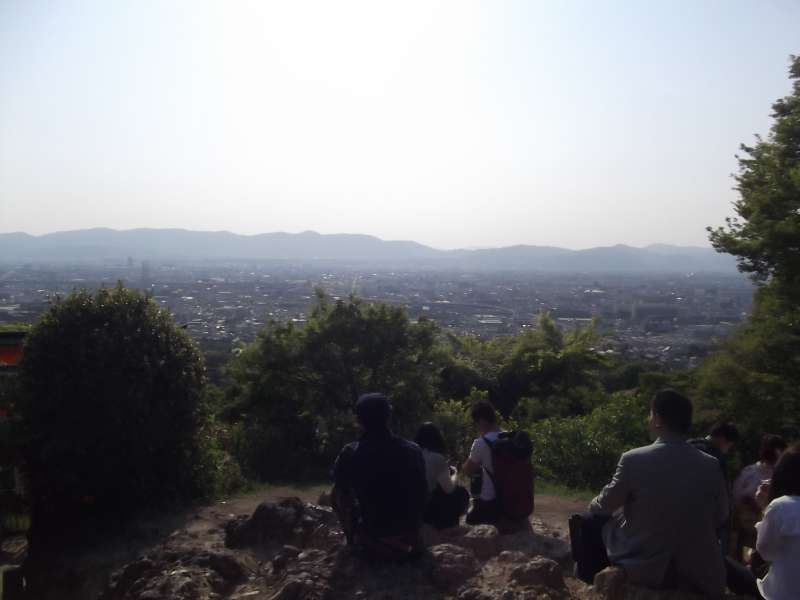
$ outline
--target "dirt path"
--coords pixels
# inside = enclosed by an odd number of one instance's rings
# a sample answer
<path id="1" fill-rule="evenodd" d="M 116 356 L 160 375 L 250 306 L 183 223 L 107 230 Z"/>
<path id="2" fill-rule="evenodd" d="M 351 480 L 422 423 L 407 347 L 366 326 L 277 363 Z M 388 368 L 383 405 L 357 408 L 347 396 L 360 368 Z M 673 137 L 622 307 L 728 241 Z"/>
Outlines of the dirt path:
<path id="1" fill-rule="evenodd" d="M 568 519 L 572 514 L 586 511 L 588 507 L 588 502 L 582 500 L 578 500 L 550 495 L 537 495 L 535 498 L 535 505 L 534 518 L 537 518 L 544 522 L 549 528 L 557 530 L 565 536 L 568 534 Z"/>

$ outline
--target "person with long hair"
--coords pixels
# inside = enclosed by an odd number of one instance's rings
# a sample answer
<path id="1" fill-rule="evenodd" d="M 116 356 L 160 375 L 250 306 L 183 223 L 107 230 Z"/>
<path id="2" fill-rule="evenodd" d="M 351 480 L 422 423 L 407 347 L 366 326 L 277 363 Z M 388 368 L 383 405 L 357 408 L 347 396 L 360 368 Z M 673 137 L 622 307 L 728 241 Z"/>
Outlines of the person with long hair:
<path id="1" fill-rule="evenodd" d="M 737 560 L 741 560 L 742 552 L 745 547 L 755 548 L 756 533 L 755 524 L 762 518 L 762 510 L 756 501 L 755 496 L 757 490 L 762 481 L 771 479 L 774 467 L 781 454 L 788 447 L 785 441 L 780 435 L 766 434 L 762 436 L 758 461 L 743 468 L 733 485 L 735 537 L 737 543 L 734 555 Z"/>
<path id="2" fill-rule="evenodd" d="M 771 480 L 763 482 L 756 493 L 756 500 L 764 510 L 764 518 L 756 525 L 757 533 L 756 548 L 761 556 L 771 563 L 768 573 L 764 578 L 757 580 L 759 591 L 766 600 L 787 600 L 796 598 L 800 589 L 800 444 L 795 443 L 783 453 L 776 463 Z"/>
<path id="3" fill-rule="evenodd" d="M 449 465 L 446 456 L 446 447 L 444 439 L 440 431 L 436 425 L 430 422 L 425 422 L 419 429 L 414 439 L 422 450 L 426 470 L 429 498 L 424 517 L 424 521 L 438 529 L 453 527 L 458 525 L 460 518 L 466 511 L 469 501 L 469 494 L 465 488 L 456 484 L 456 473 L 454 468 Z"/>
<path id="4" fill-rule="evenodd" d="M 780 435 L 766 434 L 762 436 L 758 461 L 743 468 L 741 472 L 734 482 L 733 491 L 734 499 L 738 507 L 743 506 L 754 509 L 760 514 L 760 508 L 755 501 L 755 494 L 761 482 L 772 478 L 773 470 L 782 452 L 786 450 L 787 444 Z"/>

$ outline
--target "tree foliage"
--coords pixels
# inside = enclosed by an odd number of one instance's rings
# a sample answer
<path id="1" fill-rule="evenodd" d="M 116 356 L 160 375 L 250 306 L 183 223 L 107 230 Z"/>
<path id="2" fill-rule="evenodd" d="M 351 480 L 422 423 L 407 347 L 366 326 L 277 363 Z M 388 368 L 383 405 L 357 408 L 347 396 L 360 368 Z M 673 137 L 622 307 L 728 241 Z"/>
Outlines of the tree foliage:
<path id="1" fill-rule="evenodd" d="M 403 435 L 412 435 L 415 427 L 432 413 L 443 357 L 438 340 L 438 328 L 429 320 L 409 321 L 404 309 L 384 304 L 373 304 L 354 298 L 332 302 L 325 294 L 320 294 L 304 328 L 290 324 L 271 323 L 254 344 L 243 351 L 232 366 L 231 412 L 247 416 L 240 432 L 239 452 L 250 473 L 264 478 L 293 476 L 305 466 L 327 467 L 342 445 L 355 437 L 354 406 L 360 394 L 379 390 L 390 396 L 394 407 L 393 425 Z"/>
<path id="2" fill-rule="evenodd" d="M 35 524 L 82 513 L 126 515 L 146 507 L 189 498 L 201 494 L 199 466 L 210 467 L 199 441 L 207 418 L 201 402 L 204 372 L 202 359 L 194 343 L 151 298 L 119 286 L 113 289 L 102 289 L 95 294 L 80 290 L 55 303 L 29 333 L 20 370 L 23 393 L 19 407 L 26 429 L 26 454 Z"/>
<path id="3" fill-rule="evenodd" d="M 528 428 L 534 447 L 534 461 L 539 476 L 569 487 L 597 489 L 607 483 L 614 470 L 621 453 L 648 442 L 647 428 L 648 400 L 633 392 L 621 392 L 613 395 L 602 405 L 585 415 L 576 417 L 553 417 L 529 424 Z"/>
<path id="4" fill-rule="evenodd" d="M 452 362 L 445 372 L 444 394 L 457 399 L 466 396 L 473 387 L 487 391 L 492 402 L 503 415 L 529 420 L 556 415 L 562 416 L 583 414 L 600 402 L 604 394 L 601 375 L 606 363 L 594 349 L 600 340 L 595 324 L 563 333 L 549 314 L 540 315 L 535 329 L 516 336 L 485 341 L 472 337 L 451 339 Z"/>
<path id="5" fill-rule="evenodd" d="M 796 428 L 800 419 L 800 266 L 800 57 L 792 57 L 789 76 L 793 81 L 793 93 L 773 104 L 773 124 L 767 139 L 757 138 L 754 146 L 742 146 L 744 156 L 739 157 L 739 171 L 736 177 L 739 199 L 733 204 L 738 217 L 727 219 L 727 226 L 710 231 L 711 242 L 717 249 L 737 256 L 740 270 L 749 273 L 758 284 L 753 313 L 747 322 L 721 350 L 706 359 L 696 373 L 696 387 L 703 412 L 736 419 L 749 434 L 749 442 L 752 446 L 762 432 Z"/>
<path id="6" fill-rule="evenodd" d="M 730 253 L 737 257 L 740 269 L 751 274 L 760 282 L 774 282 L 775 286 L 797 298 L 800 288 L 800 57 L 792 57 L 789 76 L 793 81 L 793 93 L 773 104 L 773 125 L 766 139 L 757 136 L 754 146 L 742 145 L 743 156 L 739 157 L 739 171 L 736 177 L 739 199 L 733 204 L 738 217 L 727 219 L 727 226 L 709 230 L 712 243 L 718 251 Z"/>
<path id="7" fill-rule="evenodd" d="M 700 407 L 700 416 L 710 420 L 726 418 L 735 420 L 746 431 L 750 446 L 755 446 L 761 434 L 767 432 L 796 434 L 800 425 L 800 307 L 793 306 L 768 286 L 758 292 L 753 314 L 731 339 L 725 342 L 721 350 L 706 358 L 694 374 L 696 394 Z"/>

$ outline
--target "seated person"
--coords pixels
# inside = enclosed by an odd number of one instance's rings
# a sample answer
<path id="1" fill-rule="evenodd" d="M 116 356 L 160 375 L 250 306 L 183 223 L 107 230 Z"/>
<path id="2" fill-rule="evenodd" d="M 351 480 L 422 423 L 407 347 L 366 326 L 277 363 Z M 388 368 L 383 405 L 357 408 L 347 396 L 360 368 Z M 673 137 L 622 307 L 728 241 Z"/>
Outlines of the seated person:
<path id="1" fill-rule="evenodd" d="M 762 510 L 756 501 L 755 495 L 761 483 L 772 478 L 774 466 L 787 445 L 781 436 L 768 434 L 762 436 L 759 455 L 759 461 L 745 467 L 733 483 L 733 495 L 736 517 L 735 519 L 740 547 L 744 545 L 754 548 L 756 535 L 755 525 L 761 518 Z"/>
<path id="2" fill-rule="evenodd" d="M 425 465 L 421 449 L 415 444 L 393 434 L 390 430 L 391 406 L 385 395 L 372 393 L 361 396 L 356 405 L 356 415 L 364 433 L 359 440 L 344 447 L 335 463 L 332 502 L 349 544 L 355 545 L 371 558 L 397 560 L 418 556 L 421 552 L 420 529 L 427 501 L 427 483 Z"/>
<path id="3" fill-rule="evenodd" d="M 728 517 L 728 501 L 726 487 L 718 462 L 708 455 L 698 451 L 686 441 L 692 418 L 692 405 L 688 399 L 672 390 L 657 392 L 651 403 L 649 429 L 655 443 L 623 453 L 611 481 L 591 503 L 585 520 L 603 525 L 592 529 L 601 535 L 608 561 L 623 567 L 631 583 L 657 588 L 687 586 L 711 598 L 722 598 L 725 590 L 726 572 L 716 530 Z M 576 569 L 582 578 L 594 577 L 589 573 L 582 573 L 580 562 Z M 605 556 L 597 561 L 601 569 Z"/>
<path id="4" fill-rule="evenodd" d="M 731 492 L 731 484 L 732 478 L 729 465 L 729 458 L 733 452 L 735 445 L 740 441 L 740 434 L 734 423 L 722 422 L 714 425 L 707 436 L 689 440 L 689 443 L 699 450 L 716 458 L 726 483 L 729 501 L 729 519 L 719 528 L 718 535 L 724 553 L 727 554 L 732 550 L 731 537 L 733 510 L 733 502 Z"/>
<path id="5" fill-rule="evenodd" d="M 782 436 L 766 434 L 762 437 L 759 454 L 759 461 L 743 468 L 733 485 L 733 495 L 737 505 L 741 504 L 760 512 L 760 508 L 755 499 L 755 494 L 762 481 L 771 479 L 774 467 L 782 452 L 788 447 Z"/>
<path id="6" fill-rule="evenodd" d="M 730 473 L 728 463 L 728 458 L 732 453 L 736 444 L 740 441 L 740 435 L 738 429 L 733 423 L 717 423 L 711 429 L 708 435 L 702 438 L 689 439 L 689 443 L 698 449 L 712 456 L 717 459 L 726 482 L 730 482 Z"/>
<path id="7" fill-rule="evenodd" d="M 466 517 L 466 522 L 470 524 L 496 524 L 500 516 L 495 487 L 492 479 L 493 465 L 491 448 L 484 438 L 492 442 L 496 442 L 501 431 L 497 423 L 497 418 L 495 410 L 491 403 L 484 401 L 479 401 L 472 407 L 471 416 L 479 435 L 473 442 L 469 456 L 462 468 L 462 472 L 469 477 L 480 475 L 481 484 L 473 501 L 473 505 Z"/>
<path id="8" fill-rule="evenodd" d="M 425 462 L 429 499 L 423 521 L 440 530 L 458 525 L 460 517 L 465 513 L 469 502 L 469 494 L 465 488 L 456 484 L 456 470 L 448 464 L 445 455 L 445 444 L 442 434 L 435 424 L 427 422 L 420 427 L 414 440 L 421 448 Z"/>
<path id="9" fill-rule="evenodd" d="M 786 600 L 797 597 L 800 589 L 800 445 L 795 444 L 780 456 L 774 468 L 774 473 L 771 481 L 760 486 L 756 496 L 758 504 L 764 511 L 764 517 L 757 525 L 757 551 L 771 564 L 767 575 L 758 581 L 758 589 L 765 600 Z"/>

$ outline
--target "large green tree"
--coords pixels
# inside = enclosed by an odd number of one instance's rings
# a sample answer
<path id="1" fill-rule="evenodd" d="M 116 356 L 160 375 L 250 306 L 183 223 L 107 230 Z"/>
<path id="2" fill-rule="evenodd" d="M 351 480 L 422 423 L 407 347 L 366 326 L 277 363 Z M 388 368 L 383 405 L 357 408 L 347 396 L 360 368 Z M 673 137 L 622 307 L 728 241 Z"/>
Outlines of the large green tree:
<path id="1" fill-rule="evenodd" d="M 445 397 L 458 399 L 466 397 L 472 388 L 488 391 L 488 397 L 504 416 L 514 415 L 525 420 L 554 415 L 575 415 L 587 412 L 604 397 L 600 374 L 606 363 L 595 350 L 600 338 L 596 331 L 595 324 L 564 333 L 549 314 L 544 313 L 539 316 L 536 329 L 512 337 L 483 340 L 474 337 L 450 338 L 451 362 L 443 371 L 441 392 Z"/>
<path id="2" fill-rule="evenodd" d="M 709 230 L 712 243 L 718 251 L 730 253 L 737 257 L 740 270 L 751 275 L 757 286 L 753 313 L 744 325 L 722 350 L 705 360 L 697 372 L 697 393 L 702 410 L 712 415 L 734 417 L 749 432 L 752 445 L 762 431 L 796 428 L 800 423 L 800 57 L 792 57 L 789 73 L 793 84 L 793 93 L 773 104 L 773 124 L 767 138 L 758 137 L 752 146 L 743 145 L 736 177 L 739 199 L 733 204 L 737 217 L 727 219 L 727 226 Z"/>
<path id="3" fill-rule="evenodd" d="M 229 417 L 241 423 L 240 453 L 250 473 L 265 478 L 297 476 L 307 466 L 326 467 L 344 443 L 357 435 L 352 410 L 360 394 L 378 390 L 390 396 L 395 410 L 394 426 L 402 434 L 409 435 L 432 411 L 443 360 L 438 338 L 438 328 L 427 319 L 411 322 L 402 308 L 380 303 L 373 304 L 355 298 L 335 301 L 320 293 L 307 322 L 302 328 L 291 324 L 272 323 L 261 333 L 257 342 L 245 349 L 231 367 L 232 386 L 229 391 Z"/>
<path id="4" fill-rule="evenodd" d="M 730 253 L 737 257 L 740 269 L 753 275 L 758 282 L 771 284 L 781 293 L 789 295 L 796 301 L 800 292 L 800 57 L 792 57 L 789 73 L 793 83 L 793 93 L 773 103 L 773 125 L 766 139 L 757 136 L 754 146 L 741 145 L 743 155 L 738 157 L 739 169 L 736 179 L 739 198 L 733 205 L 738 217 L 729 218 L 725 227 L 709 228 L 711 242 L 718 251 Z"/>

